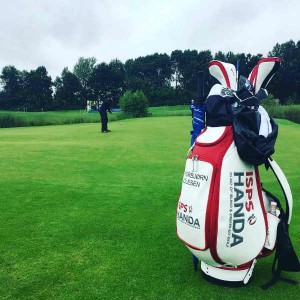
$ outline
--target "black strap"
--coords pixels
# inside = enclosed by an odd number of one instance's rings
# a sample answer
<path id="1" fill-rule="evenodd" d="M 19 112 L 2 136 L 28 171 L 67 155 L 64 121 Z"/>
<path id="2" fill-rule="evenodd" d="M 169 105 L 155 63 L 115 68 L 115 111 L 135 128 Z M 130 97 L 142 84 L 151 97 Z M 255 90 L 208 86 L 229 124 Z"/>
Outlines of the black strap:
<path id="1" fill-rule="evenodd" d="M 289 283 L 293 285 L 298 285 L 298 281 L 287 278 L 281 276 L 281 269 L 278 260 L 278 255 L 277 251 L 276 251 L 272 266 L 272 270 L 273 276 L 271 280 L 265 284 L 260 287 L 263 289 L 267 289 L 274 285 L 279 281 L 281 281 Z M 277 268 L 276 266 L 277 263 Z"/>
<path id="2" fill-rule="evenodd" d="M 281 273 L 283 270 L 288 271 L 299 271 L 299 262 L 296 254 L 293 248 L 291 241 L 289 237 L 288 228 L 288 222 L 290 210 L 289 209 L 289 205 L 285 190 L 280 181 L 275 171 L 269 163 L 265 165 L 267 169 L 270 167 L 279 183 L 284 195 L 285 200 L 286 204 L 286 213 L 283 209 L 279 199 L 271 193 L 263 188 L 262 189 L 266 194 L 270 198 L 277 203 L 277 206 L 280 211 L 280 215 L 279 216 L 280 220 L 280 224 L 278 225 L 277 238 L 277 246 L 272 266 L 272 272 L 273 276 L 271 280 L 265 284 L 261 286 L 263 290 L 264 289 L 268 289 L 279 281 L 283 281 L 295 285 L 299 283 L 295 280 L 289 279 L 281 276 Z M 295 267 L 295 269 L 291 268 L 286 262 L 287 255 L 292 260 Z M 268 159 L 272 161 L 272 157 Z"/>
<path id="3" fill-rule="evenodd" d="M 196 272 L 198 270 L 198 266 L 199 262 L 198 258 L 194 255 L 192 257 L 194 269 Z"/>

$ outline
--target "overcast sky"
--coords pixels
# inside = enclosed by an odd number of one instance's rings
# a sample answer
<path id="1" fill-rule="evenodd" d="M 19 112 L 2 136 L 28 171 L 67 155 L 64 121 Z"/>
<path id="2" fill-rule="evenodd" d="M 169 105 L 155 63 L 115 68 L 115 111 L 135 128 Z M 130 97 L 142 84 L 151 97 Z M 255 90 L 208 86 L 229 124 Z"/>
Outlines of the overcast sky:
<path id="1" fill-rule="evenodd" d="M 184 50 L 188 49 L 200 51 L 210 49 L 214 55 L 217 51 L 240 53 L 262 54 L 266 56 L 276 43 L 284 43 L 292 39 L 296 42 L 300 39 L 300 0 L 253 0 L 249 1 L 231 0 L 90 0 L 0 0 L 0 72 L 4 66 L 12 65 L 21 70 L 29 71 L 43 65 L 52 77 L 60 76 L 64 67 L 68 67 L 71 72 L 79 57 L 95 57 L 98 63 L 105 62 L 109 63 L 113 59 L 117 58 L 124 62 L 128 59 L 156 53 L 166 53 L 170 55 L 172 51 L 177 49 Z"/>

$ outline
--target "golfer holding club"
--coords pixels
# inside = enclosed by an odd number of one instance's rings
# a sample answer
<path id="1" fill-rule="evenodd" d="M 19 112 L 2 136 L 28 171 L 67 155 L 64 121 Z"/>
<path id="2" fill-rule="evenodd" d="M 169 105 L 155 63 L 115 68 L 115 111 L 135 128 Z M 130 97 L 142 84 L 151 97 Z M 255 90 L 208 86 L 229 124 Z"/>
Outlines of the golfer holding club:
<path id="1" fill-rule="evenodd" d="M 102 133 L 106 133 L 111 132 L 107 127 L 108 122 L 107 111 L 111 113 L 112 113 L 110 106 L 111 104 L 111 98 L 109 98 L 103 101 L 102 101 L 99 96 L 98 101 L 98 108 L 97 106 L 100 115 L 101 121 L 101 131 Z"/>

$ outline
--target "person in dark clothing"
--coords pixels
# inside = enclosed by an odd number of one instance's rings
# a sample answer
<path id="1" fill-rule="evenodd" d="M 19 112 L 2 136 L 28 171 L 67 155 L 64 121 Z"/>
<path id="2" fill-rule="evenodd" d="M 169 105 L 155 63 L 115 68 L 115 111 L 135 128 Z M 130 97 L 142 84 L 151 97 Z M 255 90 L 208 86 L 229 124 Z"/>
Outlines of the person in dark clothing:
<path id="1" fill-rule="evenodd" d="M 101 121 L 101 131 L 102 133 L 106 133 L 111 132 L 108 128 L 107 126 L 108 122 L 107 111 L 111 113 L 112 113 L 110 106 L 111 106 L 111 99 L 107 99 L 103 101 L 102 102 L 99 98 L 98 103 L 98 110 L 100 115 Z"/>
<path id="2" fill-rule="evenodd" d="M 192 119 L 194 115 L 195 105 L 194 100 L 191 100 L 190 107 L 190 108 L 192 115 Z"/>

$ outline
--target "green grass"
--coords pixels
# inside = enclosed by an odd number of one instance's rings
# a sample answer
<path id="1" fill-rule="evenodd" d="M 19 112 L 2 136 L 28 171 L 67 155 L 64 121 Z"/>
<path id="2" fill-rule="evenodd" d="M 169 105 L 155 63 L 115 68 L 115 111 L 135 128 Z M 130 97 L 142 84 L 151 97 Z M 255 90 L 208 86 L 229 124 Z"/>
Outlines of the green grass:
<path id="1" fill-rule="evenodd" d="M 150 107 L 149 110 L 151 116 L 159 117 L 162 116 L 190 116 L 191 114 L 191 112 L 188 105 L 179 105 L 175 106 L 170 106 L 154 107 Z"/>
<path id="2" fill-rule="evenodd" d="M 189 145 L 190 117 L 167 117 L 124 120 L 108 124 L 113 133 L 99 134 L 99 124 L 80 124 L 42 127 L 29 127 L 0 129 L 1 186 L 0 225 L 0 299 L 233 299 L 259 299 L 284 298 L 297 299 L 300 287 L 280 282 L 265 292 L 259 287 L 271 278 L 272 257 L 259 260 L 249 285 L 239 289 L 229 289 L 210 284 L 203 280 L 199 273 L 194 272 L 189 251 L 176 236 L 175 214 L 187 150 Z M 290 182 L 294 197 L 294 215 L 290 229 L 292 240 L 299 254 L 300 245 L 299 234 L 299 177 L 300 161 L 298 157 L 300 144 L 299 125 L 286 121 L 279 121 L 280 129 L 275 158 L 286 174 Z M 272 174 L 261 172 L 266 188 L 279 190 Z M 300 280 L 299 273 L 289 273 L 287 277 Z"/>

